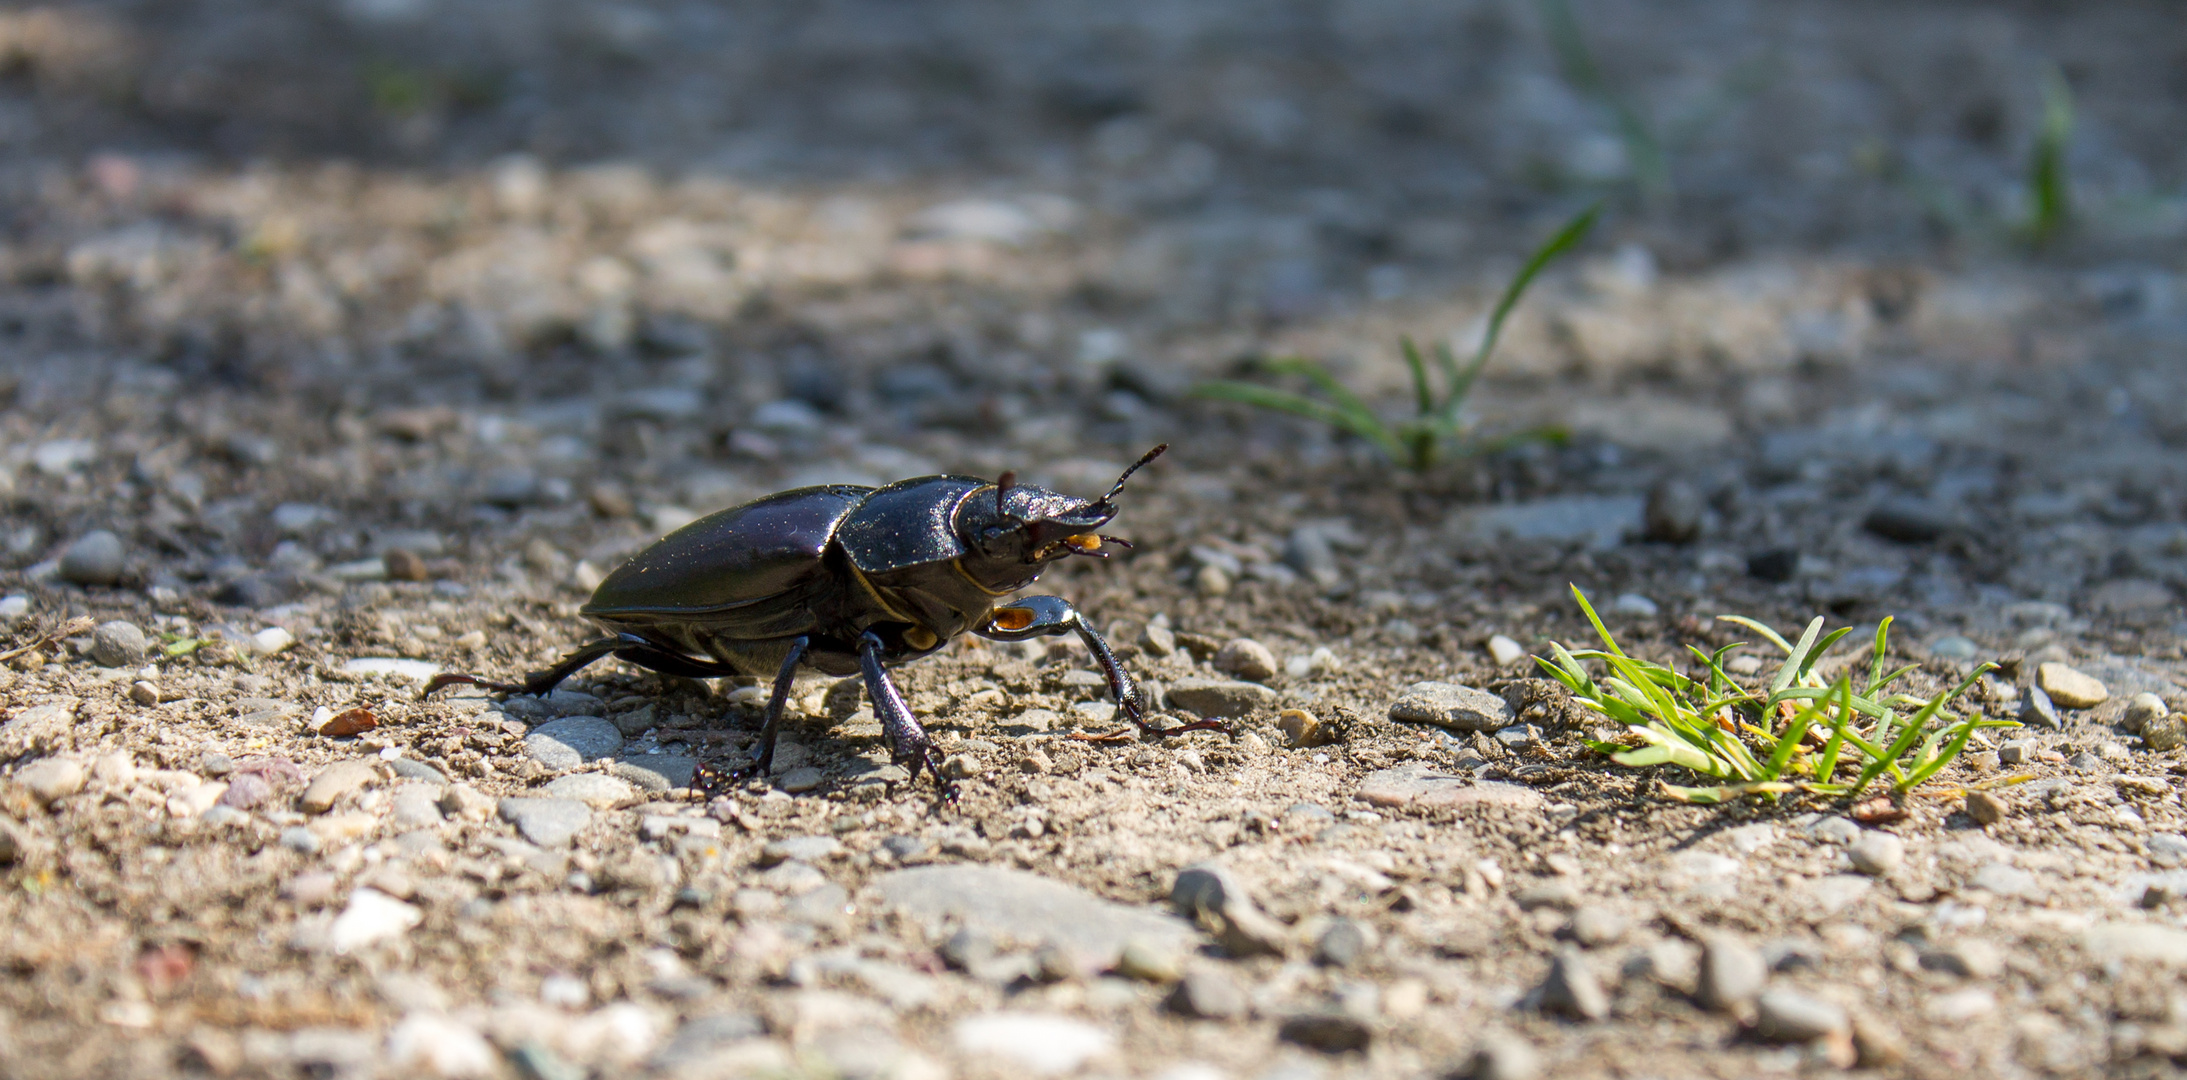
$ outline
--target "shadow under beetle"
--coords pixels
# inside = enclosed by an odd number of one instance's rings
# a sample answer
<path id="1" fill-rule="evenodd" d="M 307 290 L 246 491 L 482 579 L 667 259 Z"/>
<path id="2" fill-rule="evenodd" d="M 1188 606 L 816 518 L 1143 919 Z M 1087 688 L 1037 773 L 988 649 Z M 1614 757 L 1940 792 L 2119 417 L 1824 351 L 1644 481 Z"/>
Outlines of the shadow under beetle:
<path id="1" fill-rule="evenodd" d="M 1048 594 L 1002 600 L 1033 583 L 1047 565 L 1072 554 L 1107 558 L 1106 545 L 1131 546 L 1095 531 L 1118 514 L 1113 501 L 1133 473 L 1168 449 L 1155 447 L 1124 471 L 1107 495 L 1089 502 L 1001 477 L 996 482 L 953 474 L 911 478 L 881 488 L 829 484 L 790 490 L 714 513 L 667 535 L 608 576 L 579 613 L 608 633 L 520 683 L 499 683 L 461 674 L 436 675 L 422 694 L 453 684 L 471 684 L 506 693 L 542 694 L 607 654 L 659 673 L 692 678 L 773 676 L 752 774 L 766 774 L 789 693 L 801 665 L 834 676 L 860 674 L 896 761 L 916 775 L 923 767 L 952 798 L 956 790 L 941 775 L 934 745 L 892 682 L 886 668 L 931 654 L 962 632 L 1006 642 L 1075 632 L 1101 666 L 1122 717 L 1152 735 L 1223 728 L 1211 720 L 1164 729 L 1147 724 L 1140 692 L 1104 640 L 1066 600 Z"/>

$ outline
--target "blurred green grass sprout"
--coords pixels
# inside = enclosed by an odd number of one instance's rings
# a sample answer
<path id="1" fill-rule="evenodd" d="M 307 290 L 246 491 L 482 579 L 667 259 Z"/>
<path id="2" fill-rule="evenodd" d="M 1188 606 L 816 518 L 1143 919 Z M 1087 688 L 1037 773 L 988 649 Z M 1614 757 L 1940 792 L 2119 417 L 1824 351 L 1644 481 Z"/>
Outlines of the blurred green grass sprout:
<path id="1" fill-rule="evenodd" d="M 1958 758 L 1977 729 L 2020 726 L 2016 722 L 1984 719 L 1978 708 L 1961 715 L 1946 708 L 1996 665 L 1980 664 L 1952 689 L 1925 699 L 1890 689 L 1918 664 L 1886 671 L 1889 617 L 1876 627 L 1867 679 L 1858 691 L 1851 673 L 1827 683 L 1814 672 L 1818 660 L 1853 629 L 1845 626 L 1823 635 L 1821 616 L 1811 620 L 1796 644 L 1762 623 L 1736 615 L 1719 618 L 1754 631 L 1786 654 L 1764 689 L 1744 689 L 1725 672 L 1725 659 L 1744 643 L 1729 644 L 1710 654 L 1688 645 L 1706 676 L 1692 679 L 1669 667 L 1624 653 L 1577 586 L 1572 591 L 1605 648 L 1573 651 L 1553 642 L 1553 658 L 1535 660 L 1588 708 L 1625 726 L 1625 739 L 1589 743 L 1619 764 L 1636 767 L 1671 765 L 1726 783 L 1695 787 L 1662 784 L 1665 795 L 1682 802 L 1715 804 L 1752 794 L 1772 799 L 1795 790 L 1851 799 L 1887 775 L 1893 796 L 1903 796 Z M 1598 680 L 1589 672 L 1588 662 L 1603 663 L 1608 673 Z"/>
<path id="2" fill-rule="evenodd" d="M 1506 320 L 1534 279 L 1551 262 L 1580 243 L 1593 227 L 1600 213 L 1599 203 L 1582 211 L 1539 247 L 1511 280 L 1491 314 L 1478 347 L 1468 361 L 1461 365 L 1449 345 L 1438 342 L 1429 348 L 1445 388 L 1437 395 L 1426 356 L 1410 338 L 1401 339 L 1401 351 L 1412 375 L 1415 415 L 1393 423 L 1384 420 L 1319 362 L 1301 356 L 1259 360 L 1256 365 L 1263 375 L 1304 378 L 1321 396 L 1314 397 L 1255 382 L 1224 380 L 1207 381 L 1194 388 L 1195 396 L 1250 405 L 1316 420 L 1372 443 L 1391 460 L 1417 472 L 1431 469 L 1454 445 L 1462 455 L 1496 448 L 1494 444 L 1472 441 L 1463 407 L 1494 349 Z"/>

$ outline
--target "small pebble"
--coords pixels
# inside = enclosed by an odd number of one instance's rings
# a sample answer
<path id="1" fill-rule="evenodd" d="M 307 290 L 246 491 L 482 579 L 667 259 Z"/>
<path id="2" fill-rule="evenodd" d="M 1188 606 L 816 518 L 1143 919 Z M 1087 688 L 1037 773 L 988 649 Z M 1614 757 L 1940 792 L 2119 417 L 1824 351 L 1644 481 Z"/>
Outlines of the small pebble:
<path id="1" fill-rule="evenodd" d="M 1177 645 L 1173 632 L 1166 626 L 1158 624 L 1149 624 L 1141 630 L 1138 641 L 1141 647 L 1155 657 L 1167 657 L 1176 651 Z"/>
<path id="2" fill-rule="evenodd" d="M 280 891 L 281 896 L 307 908 L 313 908 L 325 905 L 333 899 L 339 884 L 337 875 L 326 871 L 312 871 L 300 874 L 283 885 Z"/>
<path id="3" fill-rule="evenodd" d="M 450 816 L 476 821 L 485 820 L 495 813 L 496 805 L 493 799 L 468 784 L 454 783 L 449 785 L 442 791 L 439 801 L 440 809 Z"/>
<path id="4" fill-rule="evenodd" d="M 1307 748 L 1327 745 L 1336 741 L 1333 731 L 1310 712 L 1298 709 L 1288 709 L 1279 714 L 1276 727 L 1285 738 L 1287 746 L 1294 748 Z"/>
<path id="5" fill-rule="evenodd" d="M 1646 540 L 1683 545 L 1699 537 L 1706 503 L 1699 490 L 1685 480 L 1674 477 L 1660 482 L 1649 491 L 1643 513 L 1643 535 Z"/>
<path id="6" fill-rule="evenodd" d="M 1762 990 L 1767 978 L 1767 964 L 1758 951 L 1733 937 L 1719 935 L 1710 938 L 1704 945 L 1699 972 L 1698 996 L 1706 1008 L 1744 1018 L 1752 1013 L 1755 1000 Z"/>
<path id="7" fill-rule="evenodd" d="M 130 690 L 130 699 L 135 704 L 148 707 L 159 704 L 160 694 L 159 689 L 154 683 L 143 680 L 138 680 L 132 683 Z"/>
<path id="8" fill-rule="evenodd" d="M 1203 564 L 1194 575 L 1194 584 L 1197 591 L 1204 596 L 1217 597 L 1227 595 L 1232 589 L 1231 577 L 1219 567 L 1211 564 Z"/>
<path id="9" fill-rule="evenodd" d="M 1760 994 L 1756 1002 L 1757 1016 L 1756 1033 L 1766 1040 L 1783 1043 L 1808 1043 L 1820 1038 L 1849 1035 L 1851 1024 L 1849 1016 L 1841 1006 L 1787 989 L 1773 989 Z"/>
<path id="10" fill-rule="evenodd" d="M 1977 791 L 1968 793 L 1965 802 L 1965 809 L 1969 816 L 1980 825 L 1988 826 L 2003 820 L 2009 816 L 2009 808 L 2003 800 L 1989 793 Z"/>
<path id="11" fill-rule="evenodd" d="M 293 647 L 297 639 L 289 630 L 276 626 L 263 629 L 252 635 L 249 640 L 251 651 L 258 655 L 267 656 L 279 654 Z"/>
<path id="12" fill-rule="evenodd" d="M 112 531 L 96 530 L 84 535 L 70 545 L 61 556 L 58 573 L 62 579 L 75 584 L 90 586 L 109 586 L 115 584 L 124 572 L 125 550 L 121 539 Z"/>
<path id="13" fill-rule="evenodd" d="M 1644 617 L 1653 617 L 1659 614 L 1659 607 L 1652 599 L 1639 594 L 1628 593 L 1617 596 L 1611 606 L 1613 611 L 1622 614 Z"/>
<path id="14" fill-rule="evenodd" d="M 83 764 L 73 759 L 50 757 L 37 760 L 19 769 L 15 775 L 15 780 L 42 804 L 48 805 L 79 792 L 86 783 L 87 773 Z"/>
<path id="15" fill-rule="evenodd" d="M 1366 1051 L 1372 1040 L 1374 1030 L 1359 1018 L 1342 1012 L 1315 1012 L 1290 1017 L 1279 1024 L 1278 1035 L 1281 1040 L 1327 1053 L 1354 1053 Z"/>
<path id="16" fill-rule="evenodd" d="M 396 547 L 383 553 L 382 560 L 386 575 L 391 581 L 425 582 L 429 576 L 429 570 L 424 560 L 416 554 Z"/>
<path id="17" fill-rule="evenodd" d="M 2150 835 L 2145 842 L 2148 856 L 2151 862 L 2159 867 L 2170 868 L 2187 864 L 2187 838 L 2177 833 L 2156 833 Z"/>
<path id="18" fill-rule="evenodd" d="M 1367 929 L 1351 919 L 1336 919 L 1324 930 L 1316 942 L 1314 956 L 1316 962 L 1325 966 L 1343 968 L 1353 966 L 1371 946 Z"/>
<path id="19" fill-rule="evenodd" d="M 419 908 L 371 888 L 357 888 L 351 895 L 349 904 L 334 921 L 329 932 L 329 944 L 336 954 L 346 954 L 405 934 L 423 920 L 423 913 Z"/>
<path id="20" fill-rule="evenodd" d="M 782 838 L 770 842 L 761 849 L 761 864 L 767 867 L 793 860 L 809 863 L 818 863 L 841 855 L 844 849 L 840 841 L 830 836 L 809 835 Z"/>
<path id="21" fill-rule="evenodd" d="M 230 780 L 227 788 L 220 797 L 220 804 L 241 811 L 251 810 L 262 804 L 273 795 L 273 786 L 265 776 L 256 772 L 244 772 L 236 775 Z"/>
<path id="22" fill-rule="evenodd" d="M 1523 646 L 1515 640 L 1502 634 L 1496 634 L 1488 640 L 1486 647 L 1493 663 L 1500 667 L 1508 667 L 1525 659 L 1527 654 Z"/>
<path id="23" fill-rule="evenodd" d="M 2187 716 L 2179 713 L 2170 713 L 2148 720 L 2141 728 L 2145 748 L 2151 752 L 2169 752 L 2187 744 Z"/>
<path id="24" fill-rule="evenodd" d="M 1998 751 L 2000 763 L 2006 765 L 2016 765 L 2028 763 L 2034 759 L 2037 748 L 2031 740 L 2021 739 L 2019 740 L 2009 740 L 2003 743 Z"/>
<path id="25" fill-rule="evenodd" d="M 1393 721 L 1431 724 L 1462 732 L 1495 731 L 1510 725 L 1515 718 L 1509 705 L 1501 696 L 1481 689 L 1443 682 L 1421 682 L 1412 684 L 1389 707 L 1388 716 Z"/>
<path id="26" fill-rule="evenodd" d="M 285 828 L 279 836 L 279 843 L 284 847 L 301 854 L 308 855 L 317 853 L 322 846 L 319 837 L 307 827 L 299 825 Z"/>
<path id="27" fill-rule="evenodd" d="M 1142 938 L 1134 938 L 1126 942 L 1115 967 L 1117 972 L 1128 977 L 1151 983 L 1168 983 L 1177 981 L 1182 977 L 1181 958 L 1175 950 L 1159 943 Z"/>
<path id="28" fill-rule="evenodd" d="M 540 793 L 551 798 L 575 800 L 597 809 L 611 808 L 635 795 L 637 789 L 627 781 L 601 773 L 576 773 L 557 778 L 545 786 Z"/>
<path id="29" fill-rule="evenodd" d="M 397 1071 L 406 1075 L 445 1078 L 463 1078 L 495 1075 L 501 1067 L 501 1056 L 479 1031 L 441 1013 L 419 1011 L 404 1017 L 388 1034 L 386 1048 L 387 1058 Z"/>
<path id="30" fill-rule="evenodd" d="M 1629 929 L 1629 922 L 1625 916 L 1614 910 L 1600 905 L 1585 905 L 1574 912 L 1570 924 L 1571 938 L 1583 947 L 1598 948 L 1613 944 L 1622 939 Z"/>
<path id="31" fill-rule="evenodd" d="M 1550 971 L 1541 989 L 1541 1001 L 1543 1009 L 1583 1020 L 1600 1020 L 1609 1014 L 1611 1001 L 1582 953 L 1576 949 L 1567 947 L 1558 951 L 1553 958 Z"/>
<path id="32" fill-rule="evenodd" d="M 2071 709 L 2088 709 L 2104 703 L 2109 697 L 2109 691 L 2102 682 L 2062 663 L 2046 662 L 2039 665 L 2037 672 L 2037 687 L 2045 693 L 2056 706 Z"/>
<path id="33" fill-rule="evenodd" d="M 2128 733 L 2141 734 L 2146 723 L 2169 715 L 2170 709 L 2163 699 L 2154 693 L 2141 692 L 2131 698 L 2122 718 L 2122 725 Z"/>
<path id="34" fill-rule="evenodd" d="M 313 777 L 300 798 L 299 805 L 306 813 L 324 814 L 343 796 L 378 779 L 377 760 L 364 758 L 342 760 L 329 766 Z"/>
<path id="35" fill-rule="evenodd" d="M 799 794 L 811 791 L 819 787 L 824 781 L 824 776 L 819 769 L 807 765 L 787 770 L 778 780 L 778 786 L 785 792 L 792 794 Z M 951 758 L 945 765 L 945 771 L 948 764 L 965 760 L 960 756 Z"/>
<path id="36" fill-rule="evenodd" d="M 1280 670 L 1274 655 L 1267 647 L 1250 638 L 1239 638 L 1226 643 L 1213 657 L 1212 664 L 1216 669 L 1252 682 L 1265 682 L 1275 677 Z"/>
<path id="37" fill-rule="evenodd" d="M 592 812 L 584 803 L 574 799 L 553 798 L 510 797 L 501 799 L 497 808 L 501 818 L 514 824 L 526 838 L 543 847 L 554 848 L 567 847 L 578 832 L 585 828 L 592 820 Z"/>
<path id="38" fill-rule="evenodd" d="M 0 598 L 0 629 L 11 629 L 22 622 L 28 615 L 31 605 L 28 597 L 19 594 Z"/>
<path id="39" fill-rule="evenodd" d="M 133 668 L 142 665 L 150 649 L 150 643 L 141 629 L 131 622 L 114 620 L 99 625 L 94 631 L 91 653 L 94 662 L 105 668 Z"/>
<path id="40" fill-rule="evenodd" d="M 1903 841 L 1894 834 L 1883 832 L 1868 832 L 1847 848 L 1847 854 L 1856 869 L 1865 874 L 1876 877 L 1887 877 L 1903 863 L 1905 854 Z"/>

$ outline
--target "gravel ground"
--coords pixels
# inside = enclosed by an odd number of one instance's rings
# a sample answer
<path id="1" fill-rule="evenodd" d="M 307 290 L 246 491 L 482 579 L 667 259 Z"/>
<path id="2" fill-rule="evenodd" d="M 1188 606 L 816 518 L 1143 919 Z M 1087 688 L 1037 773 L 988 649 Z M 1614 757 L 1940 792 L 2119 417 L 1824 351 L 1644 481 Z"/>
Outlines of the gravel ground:
<path id="1" fill-rule="evenodd" d="M 1392 1076 L 2169 1075 L 2187 1055 L 2187 814 L 2187 419 L 2187 282 L 2181 278 L 2176 13 L 2162 4 L 2075 11 L 1935 5 L 1585 5 L 1609 79 L 1669 132 L 1671 189 L 1635 190 L 1609 113 L 1569 89 L 1528 5 L 710 5 L 348 0 L 333 5 L 71 4 L 0 11 L 0 597 L 0 1072 L 10 1076 L 1143 1076 L 1190 1080 Z M 576 609 L 619 561 L 700 514 L 792 485 L 1002 472 L 1089 497 L 1153 442 L 1175 446 L 1122 496 L 1126 556 L 1058 565 L 1042 581 L 1099 623 L 1169 718 L 1226 717 L 1231 731 L 1103 743 L 1115 710 L 1079 644 L 959 642 L 898 674 L 964 790 L 954 806 L 896 766 L 856 682 L 801 681 L 771 775 L 709 798 L 692 770 L 747 762 L 762 692 L 599 663 L 548 697 L 416 693 L 439 670 L 516 677 L 589 637 Z M 1631 651 L 1664 661 L 1743 638 L 1714 615 L 1893 627 L 1892 653 L 1926 694 L 1994 659 L 1974 704 L 2025 727 L 1992 731 L 1892 816 L 1809 795 L 1707 808 L 1664 798 L 1676 770 L 1619 768 L 1585 747 L 1607 728 L 1531 667 L 1528 653 L 1592 643 L 1568 585 L 1584 588 Z M 1259 355 L 1313 354 L 1393 404 L 1405 391 L 1397 335 L 1468 343 L 1517 258 L 1592 193 L 1610 192 L 1609 223 L 1528 297 L 1473 408 L 1490 435 L 1563 424 L 1573 436 L 1405 475 L 1324 430 L 1190 398 L 1189 386 Z M 2008 241 L 2045 58 L 2077 92 L 2078 232 L 2035 258 Z M 1916 197 L 1927 182 L 1968 206 L 1955 232 Z"/>

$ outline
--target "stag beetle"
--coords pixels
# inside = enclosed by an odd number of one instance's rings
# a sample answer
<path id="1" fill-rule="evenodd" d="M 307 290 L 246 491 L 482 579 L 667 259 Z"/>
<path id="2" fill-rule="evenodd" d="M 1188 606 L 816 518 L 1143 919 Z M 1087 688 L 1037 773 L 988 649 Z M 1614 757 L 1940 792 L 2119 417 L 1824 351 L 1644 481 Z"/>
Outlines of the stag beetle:
<path id="1" fill-rule="evenodd" d="M 773 677 L 752 774 L 768 771 L 787 697 L 801 665 L 838 677 L 859 673 L 899 766 L 930 772 L 948 795 L 933 744 L 889 677 L 886 668 L 930 654 L 963 632 L 1006 642 L 1075 632 L 1100 664 L 1123 717 L 1151 735 L 1222 728 L 1211 720 L 1166 729 L 1147 724 L 1141 694 L 1104 639 L 1066 600 L 1050 595 L 1002 599 L 1032 584 L 1047 565 L 1070 554 L 1107 558 L 1106 545 L 1129 546 L 1128 541 L 1095 533 L 1119 512 L 1113 501 L 1133 473 L 1168 449 L 1164 443 L 1127 468 L 1106 495 L 1091 502 L 1017 483 L 1008 471 L 995 482 L 955 474 L 920 477 L 881 487 L 826 485 L 788 490 L 709 515 L 660 539 L 607 577 L 579 613 L 608 633 L 516 684 L 454 674 L 435 676 L 423 694 L 460 682 L 504 693 L 545 694 L 576 671 L 608 654 L 657 672 L 692 678 Z"/>

